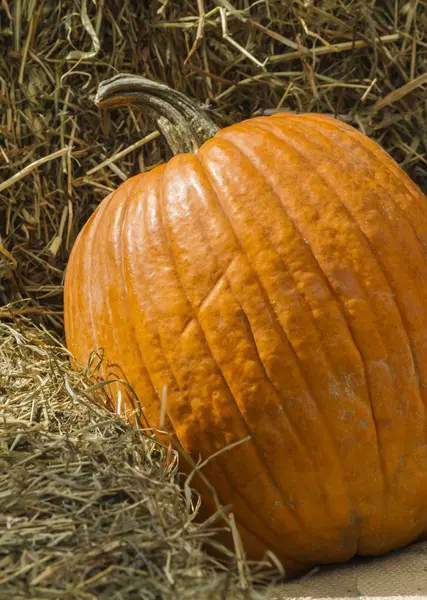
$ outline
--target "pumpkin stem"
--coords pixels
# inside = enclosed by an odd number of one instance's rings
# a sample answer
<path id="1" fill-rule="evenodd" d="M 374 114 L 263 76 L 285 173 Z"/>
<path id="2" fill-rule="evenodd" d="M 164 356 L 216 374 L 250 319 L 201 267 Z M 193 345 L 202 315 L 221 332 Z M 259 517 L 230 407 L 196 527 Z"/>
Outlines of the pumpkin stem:
<path id="1" fill-rule="evenodd" d="M 201 107 L 181 93 L 167 86 L 138 75 L 119 74 L 101 83 L 97 92 L 95 103 L 98 107 L 105 108 L 134 105 L 142 105 L 147 116 L 155 120 L 160 131 L 164 136 L 173 153 L 194 152 L 207 140 L 214 136 L 219 129 L 207 116 Z"/>

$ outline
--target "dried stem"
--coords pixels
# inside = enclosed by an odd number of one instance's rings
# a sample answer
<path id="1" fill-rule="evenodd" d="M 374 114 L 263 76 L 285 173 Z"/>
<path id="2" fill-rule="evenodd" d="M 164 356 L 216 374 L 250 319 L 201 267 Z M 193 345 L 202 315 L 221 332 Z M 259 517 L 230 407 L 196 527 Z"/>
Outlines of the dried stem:
<path id="1" fill-rule="evenodd" d="M 206 141 L 215 135 L 218 128 L 206 115 L 201 107 L 181 93 L 163 84 L 157 83 L 137 75 L 120 74 L 100 84 L 94 103 L 101 108 L 108 108 L 121 106 L 138 105 L 142 106 L 146 115 L 155 120 L 160 130 L 174 154 L 186 152 L 194 152 Z"/>

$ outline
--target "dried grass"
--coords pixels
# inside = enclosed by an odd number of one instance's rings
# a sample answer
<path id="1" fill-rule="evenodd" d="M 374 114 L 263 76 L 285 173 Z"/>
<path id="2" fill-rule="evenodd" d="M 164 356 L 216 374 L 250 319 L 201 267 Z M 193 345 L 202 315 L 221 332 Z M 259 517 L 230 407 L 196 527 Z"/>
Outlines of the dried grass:
<path id="1" fill-rule="evenodd" d="M 197 493 L 179 482 L 177 453 L 169 447 L 126 425 L 107 409 L 103 389 L 84 373 L 71 371 L 67 352 L 59 342 L 45 332 L 21 321 L 16 325 L 0 322 L 0 599 L 132 599 L 254 599 L 265 597 L 253 590 L 253 582 L 279 573 L 269 564 L 251 565 L 245 562 L 237 539 L 234 553 L 222 547 L 213 537 L 219 528 L 227 528 L 227 523 L 218 518 L 207 523 L 194 521 L 199 505 Z M 206 553 L 206 545 L 216 545 L 216 559 Z"/>
<path id="2" fill-rule="evenodd" d="M 101 114 L 92 103 L 99 82 L 119 71 L 139 73 L 170 84 L 203 102 L 216 123 L 226 125 L 248 117 L 277 110 L 312 111 L 334 114 L 376 139 L 395 157 L 423 189 L 427 189 L 426 80 L 427 0 L 322 0 L 318 1 L 248 0 L 137 0 L 61 0 L 1 0 L 0 24 L 0 305 L 15 302 L 7 311 L 43 319 L 60 331 L 62 327 L 62 297 L 63 269 L 78 230 L 105 195 L 133 173 L 151 168 L 168 157 L 168 149 L 137 110 Z"/>

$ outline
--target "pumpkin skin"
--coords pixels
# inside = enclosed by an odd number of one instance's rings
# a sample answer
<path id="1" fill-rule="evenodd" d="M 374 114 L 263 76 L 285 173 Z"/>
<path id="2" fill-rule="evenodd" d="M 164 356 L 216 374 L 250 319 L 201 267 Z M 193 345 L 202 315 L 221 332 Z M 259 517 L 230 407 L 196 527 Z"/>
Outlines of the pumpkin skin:
<path id="1" fill-rule="evenodd" d="M 268 548 L 292 571 L 323 563 L 344 561 L 356 554 L 379 554 L 409 543 L 427 531 L 427 455 L 426 448 L 427 352 L 427 207 L 424 195 L 381 148 L 351 127 L 326 116 L 282 114 L 260 117 L 223 129 L 193 154 L 182 154 L 150 172 L 129 179 L 102 202 L 80 233 L 71 255 L 65 280 L 65 323 L 68 348 L 82 364 L 96 347 L 105 349 L 104 378 L 125 377 L 139 397 L 149 426 L 159 428 L 161 387 L 167 385 L 167 429 L 174 433 L 182 446 L 193 458 L 205 457 L 250 435 L 250 439 L 209 461 L 204 470 L 223 504 L 231 504 L 248 557 L 259 560 Z M 132 397 L 120 383 L 110 387 L 116 402 L 134 409 Z M 204 494 L 207 507 L 214 507 L 208 493 Z"/>

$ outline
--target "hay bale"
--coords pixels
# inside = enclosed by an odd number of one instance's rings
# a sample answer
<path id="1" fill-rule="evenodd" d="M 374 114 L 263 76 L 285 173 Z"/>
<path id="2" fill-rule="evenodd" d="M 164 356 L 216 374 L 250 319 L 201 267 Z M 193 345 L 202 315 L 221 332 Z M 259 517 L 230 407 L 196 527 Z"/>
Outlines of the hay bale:
<path id="1" fill-rule="evenodd" d="M 16 324 L 0 323 L 0 547 L 0 597 L 9 599 L 100 599 L 127 598 L 158 599 L 261 598 L 252 588 L 252 580 L 261 576 L 259 564 L 251 577 L 250 565 L 238 566 L 235 554 L 216 544 L 216 558 L 207 554 L 205 545 L 214 543 L 213 536 L 225 523 L 209 526 L 194 521 L 198 508 L 197 493 L 179 484 L 177 453 L 141 430 L 133 429 L 112 414 L 106 405 L 102 386 L 84 373 L 70 370 L 69 356 L 63 346 L 46 332 L 22 322 Z"/>

